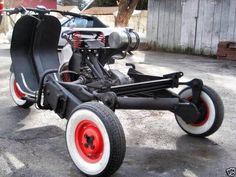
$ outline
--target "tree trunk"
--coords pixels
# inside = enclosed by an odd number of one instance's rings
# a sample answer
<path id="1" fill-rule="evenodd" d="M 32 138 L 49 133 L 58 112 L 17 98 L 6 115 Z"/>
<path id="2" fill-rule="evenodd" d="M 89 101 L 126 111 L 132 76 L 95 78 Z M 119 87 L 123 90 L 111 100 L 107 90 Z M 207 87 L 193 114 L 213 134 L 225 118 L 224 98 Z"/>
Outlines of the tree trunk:
<path id="1" fill-rule="evenodd" d="M 6 34 L 9 30 L 13 28 L 14 24 L 12 21 L 13 20 L 14 21 L 16 22 L 18 18 L 17 19 L 17 15 L 13 15 L 11 16 L 12 20 L 5 14 L 4 14 L 2 18 L 2 21 L 0 25 L 0 33 L 4 33 Z M 4 3 L 4 8 L 6 8 L 7 9 L 16 7 L 24 1 L 20 0 L 5 0 Z"/>
<path id="2" fill-rule="evenodd" d="M 5 15 L 3 15 L 0 27 L 0 33 L 5 33 L 6 34 L 9 30 L 9 21 L 7 16 Z"/>
<path id="3" fill-rule="evenodd" d="M 140 0 L 119 0 L 118 3 L 118 12 L 117 16 L 115 20 L 115 26 L 122 27 L 127 27 L 130 19 L 139 1 Z"/>

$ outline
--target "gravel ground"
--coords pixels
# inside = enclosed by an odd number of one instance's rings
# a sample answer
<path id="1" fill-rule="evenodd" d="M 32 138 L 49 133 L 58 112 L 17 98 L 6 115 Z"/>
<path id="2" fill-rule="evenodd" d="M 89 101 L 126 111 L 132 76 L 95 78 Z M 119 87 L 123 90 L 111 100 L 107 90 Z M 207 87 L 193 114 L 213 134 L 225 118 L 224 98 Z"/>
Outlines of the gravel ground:
<path id="1" fill-rule="evenodd" d="M 134 110 L 130 111 L 120 110 L 115 111 L 124 128 L 127 142 L 127 152 L 123 165 L 113 177 L 174 177 L 178 176 L 191 177 L 221 177 L 226 176 L 225 170 L 229 167 L 236 167 L 236 117 L 235 113 L 236 83 L 236 62 L 230 61 L 224 61 L 195 56 L 154 52 L 136 52 L 135 55 L 130 57 L 126 60 L 118 61 L 116 67 L 126 71 L 122 65 L 126 62 L 131 62 L 136 64 L 138 70 L 148 74 L 164 74 L 177 71 L 183 71 L 185 75 L 182 80 L 185 81 L 194 78 L 201 78 L 208 85 L 214 88 L 222 97 L 225 107 L 225 119 L 221 128 L 213 135 L 205 139 L 193 138 L 186 135 L 178 126 L 172 113 L 161 111 L 144 111 Z M 0 176 L 45 177 L 82 177 L 70 159 L 66 148 L 65 139 L 65 129 L 66 121 L 59 118 L 53 112 L 47 111 L 40 111 L 33 107 L 27 110 L 23 110 L 16 107 L 10 97 L 8 84 L 10 60 L 8 46 L 6 45 L 0 45 L 0 154 Z M 182 88 L 173 90 L 177 92 Z"/>

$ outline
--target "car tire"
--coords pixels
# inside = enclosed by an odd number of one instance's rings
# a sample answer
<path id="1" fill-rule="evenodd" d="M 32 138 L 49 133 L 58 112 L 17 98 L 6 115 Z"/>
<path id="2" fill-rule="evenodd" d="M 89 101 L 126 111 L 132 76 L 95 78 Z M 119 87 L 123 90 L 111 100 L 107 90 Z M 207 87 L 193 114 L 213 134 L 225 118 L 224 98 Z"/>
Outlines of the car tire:
<path id="1" fill-rule="evenodd" d="M 205 137 L 210 135 L 217 131 L 221 125 L 223 121 L 224 115 L 224 108 L 223 103 L 221 99 L 217 93 L 211 88 L 207 86 L 203 86 L 202 91 L 200 96 L 200 100 L 199 109 L 200 110 L 204 111 L 204 114 L 203 119 L 198 122 L 190 124 L 187 124 L 182 118 L 175 114 L 177 122 L 182 129 L 188 134 L 192 136 L 201 137 Z M 192 93 L 192 89 L 190 87 L 183 89 L 179 94 L 180 97 L 186 99 L 191 102 Z"/>
<path id="2" fill-rule="evenodd" d="M 93 177 L 97 176 L 105 177 L 111 175 L 117 171 L 121 165 L 125 156 L 126 147 L 125 136 L 121 125 L 116 115 L 109 108 L 102 104 L 95 102 L 88 102 L 80 105 L 75 109 L 71 115 L 67 124 L 66 133 L 66 137 L 67 147 L 71 158 L 75 165 L 81 172 L 87 176 Z"/>

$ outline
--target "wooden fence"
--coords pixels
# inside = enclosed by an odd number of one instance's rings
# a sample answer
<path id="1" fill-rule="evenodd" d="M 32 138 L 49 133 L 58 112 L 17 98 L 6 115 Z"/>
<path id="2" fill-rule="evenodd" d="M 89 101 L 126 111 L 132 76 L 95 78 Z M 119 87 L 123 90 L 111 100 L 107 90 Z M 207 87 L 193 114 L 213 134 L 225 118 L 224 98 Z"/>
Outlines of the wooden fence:
<path id="1" fill-rule="evenodd" d="M 213 55 L 217 52 L 217 46 L 219 41 L 236 41 L 236 0 L 149 0 L 148 9 L 147 40 L 152 46 L 172 50 L 190 50 L 195 53 L 199 53 Z"/>

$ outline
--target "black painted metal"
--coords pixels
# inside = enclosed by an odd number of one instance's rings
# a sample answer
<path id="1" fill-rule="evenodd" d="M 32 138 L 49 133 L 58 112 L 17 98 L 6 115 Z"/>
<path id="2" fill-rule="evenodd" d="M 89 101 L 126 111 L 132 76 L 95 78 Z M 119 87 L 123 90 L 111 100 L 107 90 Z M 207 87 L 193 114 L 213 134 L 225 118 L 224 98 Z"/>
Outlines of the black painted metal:
<path id="1" fill-rule="evenodd" d="M 148 75 L 142 74 L 144 73 L 138 72 L 139 71 L 135 70 L 135 66 L 129 63 L 125 64 L 128 66 L 132 66 L 133 67 L 128 70 L 128 75 L 133 79 L 134 79 L 135 82 L 141 82 L 145 81 L 158 80 L 163 79 L 163 77 Z"/>
<path id="2" fill-rule="evenodd" d="M 44 15 L 37 28 L 37 32 L 36 32 L 34 45 L 33 50 L 34 60 L 37 73 L 38 77 L 40 78 L 46 70 L 51 69 L 59 68 L 59 60 L 57 50 L 58 43 L 61 29 L 61 25 L 59 21 L 56 17 Z"/>
<path id="3" fill-rule="evenodd" d="M 39 89 L 38 89 L 37 104 L 38 108 L 43 109 L 47 109 L 46 107 L 41 105 L 41 101 L 44 87 L 44 84 L 46 76 L 50 75 L 49 74 L 58 72 L 58 70 L 56 69 L 50 69 L 52 70 L 48 70 L 43 73 L 40 79 Z"/>
<path id="4" fill-rule="evenodd" d="M 91 93 L 85 89 L 84 85 L 82 85 L 74 83 L 63 82 L 59 82 L 59 84 L 69 91 L 76 97 L 83 102 L 91 101 L 95 99 L 94 94 Z"/>
<path id="5" fill-rule="evenodd" d="M 176 97 L 177 98 L 154 98 L 134 97 L 118 97 L 117 100 L 116 109 L 132 109 L 151 110 L 167 110 L 172 112 L 180 116 L 187 124 L 196 122 L 200 114 L 200 113 L 195 105 L 191 103 L 185 102 L 187 103 L 181 102 L 180 98 Z"/>
<path id="6" fill-rule="evenodd" d="M 26 15 L 26 16 L 21 17 L 16 23 L 14 28 L 13 33 L 10 52 L 11 54 L 12 66 L 11 71 L 13 71 L 15 75 L 15 78 L 20 87 L 24 92 L 29 93 L 29 91 L 26 87 L 24 83 L 25 82 L 30 89 L 34 91 L 38 89 L 39 80 L 36 76 L 35 67 L 33 61 L 32 47 L 34 42 L 34 38 L 36 27 L 38 23 L 37 19 L 31 16 Z M 22 77 L 24 77 L 25 81 L 24 81 Z"/>
<path id="7" fill-rule="evenodd" d="M 136 109 L 155 110 L 173 110 L 175 105 L 177 105 L 179 102 L 179 98 L 158 98 L 154 99 L 154 98 L 134 97 L 118 97 L 117 100 L 117 104 L 116 108 L 119 109 Z"/>
<path id="8" fill-rule="evenodd" d="M 173 80 L 171 79 L 163 79 L 161 80 L 157 80 L 142 82 L 130 84 L 123 85 L 117 86 L 113 86 L 111 87 L 111 91 L 115 92 L 118 96 L 134 94 L 145 92 L 154 92 L 159 90 L 166 89 L 172 87 Z"/>
<path id="9" fill-rule="evenodd" d="M 188 82 L 180 82 L 179 85 L 187 85 L 192 88 L 192 100 L 191 102 L 198 106 L 200 99 L 200 97 L 203 85 L 203 81 L 199 79 L 194 79 Z"/>
<path id="10" fill-rule="evenodd" d="M 55 111 L 61 118 L 66 118 L 67 120 L 70 116 L 70 115 L 75 108 L 82 103 L 82 102 L 69 91 L 62 86 L 57 82 L 54 80 L 53 80 L 46 83 L 44 89 L 45 94 L 43 95 L 45 96 L 44 101 L 44 107 L 47 107 L 47 109 L 50 109 Z"/>

